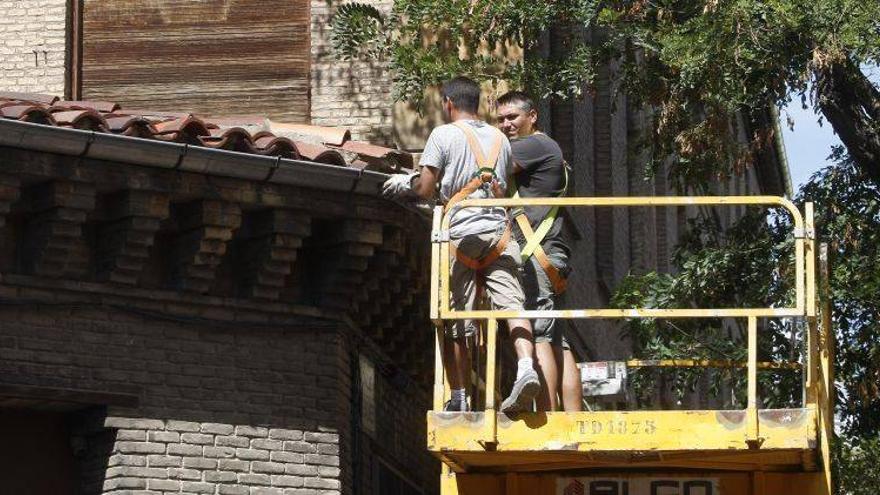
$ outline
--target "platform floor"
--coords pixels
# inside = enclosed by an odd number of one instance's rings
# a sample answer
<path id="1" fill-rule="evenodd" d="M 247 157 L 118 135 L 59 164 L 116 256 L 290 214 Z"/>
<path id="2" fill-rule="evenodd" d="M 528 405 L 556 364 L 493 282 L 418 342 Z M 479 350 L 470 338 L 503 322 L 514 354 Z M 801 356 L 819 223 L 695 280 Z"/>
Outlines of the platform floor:
<path id="1" fill-rule="evenodd" d="M 817 443 L 816 414 L 811 408 L 798 409 L 762 410 L 758 413 L 758 443 L 750 442 L 746 411 L 615 411 L 568 413 L 528 413 L 512 416 L 496 414 L 496 429 L 485 413 L 428 413 L 428 448 L 456 472 L 537 472 L 541 471 L 602 468 L 615 469 L 651 468 L 706 469 L 729 471 L 750 471 L 809 472 L 817 470 Z"/>

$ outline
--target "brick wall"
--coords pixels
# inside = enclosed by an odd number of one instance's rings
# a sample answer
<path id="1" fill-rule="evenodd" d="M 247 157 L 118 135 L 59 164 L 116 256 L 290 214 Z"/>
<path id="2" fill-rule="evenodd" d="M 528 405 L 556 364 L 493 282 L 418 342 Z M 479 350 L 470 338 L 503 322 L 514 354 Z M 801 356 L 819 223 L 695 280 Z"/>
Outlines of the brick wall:
<path id="1" fill-rule="evenodd" d="M 420 388 L 405 376 L 392 369 L 383 372 L 380 368 L 375 375 L 373 413 L 375 424 L 372 432 L 361 427 L 359 442 L 359 456 L 360 476 L 358 493 L 364 495 L 385 495 L 381 490 L 389 487 L 379 487 L 378 473 L 382 469 L 394 472 L 404 483 L 422 490 L 426 494 L 437 493 L 440 474 L 440 462 L 426 451 L 426 429 L 425 412 L 431 408 L 431 399 L 425 389 Z M 368 403 L 362 402 L 361 407 L 370 407 Z"/>
<path id="2" fill-rule="evenodd" d="M 4 0 L 0 17 L 0 89 L 19 91 L 36 92 L 63 95 L 65 87 L 65 73 L 64 69 L 65 57 L 66 0 Z"/>
<path id="3" fill-rule="evenodd" d="M 312 49 L 311 86 L 311 123 L 317 125 L 348 127 L 355 138 L 367 140 L 377 143 L 391 144 L 393 127 L 392 122 L 393 103 L 391 94 L 392 84 L 386 63 L 381 63 L 337 60 L 331 49 L 329 20 L 336 3 L 331 0 L 311 0 L 312 13 L 311 42 Z M 372 4 L 386 13 L 394 3 L 388 0 L 368 0 L 364 3 Z"/>
<path id="4" fill-rule="evenodd" d="M 249 495 L 297 495 L 341 493 L 340 427 L 349 421 L 341 389 L 347 383 L 341 333 L 333 328 L 268 328 L 168 322 L 101 308 L 40 308 L 23 306 L 0 311 L 0 366 L 5 381 L 24 385 L 107 392 L 136 389 L 141 401 L 137 408 L 112 407 L 95 409 L 77 420 L 76 439 L 83 493 L 129 493 L 123 490 L 145 490 L 152 494 L 172 492 Z"/>

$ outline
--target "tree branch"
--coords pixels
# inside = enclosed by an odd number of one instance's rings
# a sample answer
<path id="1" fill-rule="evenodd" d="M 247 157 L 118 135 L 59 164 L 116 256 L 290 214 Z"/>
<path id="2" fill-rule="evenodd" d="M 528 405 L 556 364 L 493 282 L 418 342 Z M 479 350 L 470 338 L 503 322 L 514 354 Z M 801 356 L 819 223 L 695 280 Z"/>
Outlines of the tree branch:
<path id="1" fill-rule="evenodd" d="M 880 93 L 855 64 L 848 61 L 831 63 L 815 71 L 818 107 L 838 135 L 856 164 L 861 169 L 876 183 L 880 185 Z"/>

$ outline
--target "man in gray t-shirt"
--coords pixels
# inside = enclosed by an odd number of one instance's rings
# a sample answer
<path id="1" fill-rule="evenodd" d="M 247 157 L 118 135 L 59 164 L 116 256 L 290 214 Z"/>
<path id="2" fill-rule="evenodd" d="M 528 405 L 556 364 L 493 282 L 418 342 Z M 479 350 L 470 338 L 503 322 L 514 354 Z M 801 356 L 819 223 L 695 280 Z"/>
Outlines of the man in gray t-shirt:
<path id="1" fill-rule="evenodd" d="M 456 124 L 463 124 L 471 128 L 480 145 L 484 149 L 489 150 L 500 136 L 496 128 L 482 121 L 462 119 L 453 124 L 440 125 L 431 132 L 420 160 L 420 165 L 435 168 L 440 176 L 440 201 L 445 204 L 473 178 L 473 174 L 478 169 L 475 157 L 462 130 Z M 485 234 L 507 224 L 508 216 L 505 208 L 463 208 L 454 213 L 450 222 L 450 238 L 457 239 L 470 235 Z M 509 141 L 505 138 L 501 142 L 501 147 L 494 169 L 497 184 L 501 191 L 506 191 L 507 180 L 510 175 L 511 149 Z M 492 188 L 488 185 L 479 188 L 467 198 L 475 199 L 495 197 Z"/>
<path id="2" fill-rule="evenodd" d="M 519 276 L 519 245 L 511 236 L 511 227 L 505 208 L 454 208 L 454 204 L 466 198 L 503 197 L 511 172 L 511 146 L 502 133 L 477 117 L 480 95 L 480 86 L 470 79 L 459 77 L 444 84 L 442 88 L 444 115 L 450 123 L 434 129 L 427 141 L 417 174 L 392 176 L 385 184 L 383 191 L 386 196 L 401 199 L 416 197 L 432 199 L 439 181 L 441 201 L 453 210 L 450 226 L 450 251 L 456 254 L 451 261 L 450 286 L 452 309 L 464 310 L 473 308 L 476 299 L 477 283 L 482 281 L 494 309 L 503 310 L 523 310 L 524 297 Z M 503 413 L 528 410 L 542 387 L 533 363 L 534 347 L 530 320 L 521 318 L 506 320 L 518 359 L 517 374 L 510 396 L 503 401 L 500 409 Z M 444 365 L 453 394 L 444 408 L 448 411 L 467 411 L 471 369 L 468 339 L 474 332 L 474 326 L 468 322 L 457 321 L 446 330 L 443 352 Z"/>

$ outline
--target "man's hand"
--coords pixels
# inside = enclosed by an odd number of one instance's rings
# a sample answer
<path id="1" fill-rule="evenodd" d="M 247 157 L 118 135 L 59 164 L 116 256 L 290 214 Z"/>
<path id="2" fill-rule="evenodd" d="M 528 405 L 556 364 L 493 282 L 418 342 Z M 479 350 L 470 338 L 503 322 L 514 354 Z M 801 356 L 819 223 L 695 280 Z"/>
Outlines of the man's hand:
<path id="1" fill-rule="evenodd" d="M 393 175 L 384 183 L 382 192 L 383 196 L 389 199 L 401 201 L 410 201 L 418 199 L 418 196 L 413 189 L 413 182 L 419 178 L 419 172 L 412 172 L 407 174 L 397 174 Z"/>

